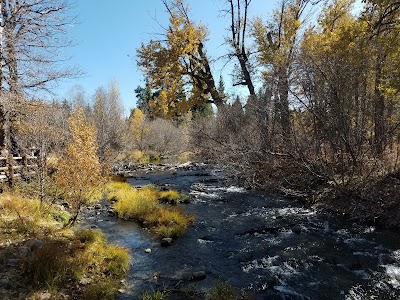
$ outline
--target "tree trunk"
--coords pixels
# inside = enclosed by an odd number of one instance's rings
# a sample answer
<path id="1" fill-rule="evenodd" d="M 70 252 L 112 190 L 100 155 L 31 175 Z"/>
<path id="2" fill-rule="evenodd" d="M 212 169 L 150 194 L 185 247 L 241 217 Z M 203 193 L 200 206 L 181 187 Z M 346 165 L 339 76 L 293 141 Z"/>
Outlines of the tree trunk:
<path id="1" fill-rule="evenodd" d="M 256 99 L 257 98 L 247 63 L 248 61 L 248 57 L 246 53 L 245 41 L 246 35 L 246 31 L 248 20 L 248 12 L 249 6 L 251 1 L 247 0 L 242 1 L 237 0 L 236 5 L 236 14 L 235 11 L 235 6 L 233 0 L 229 0 L 230 9 L 231 25 L 231 44 L 234 50 L 234 55 L 238 59 L 243 77 L 244 81 L 234 85 L 244 85 L 248 88 L 250 95 Z M 242 3 L 244 7 L 244 11 L 242 14 L 243 8 L 241 5 Z"/>
<path id="2" fill-rule="evenodd" d="M 244 53 L 240 53 L 242 54 L 237 54 L 237 57 L 239 61 L 242 72 L 244 79 L 244 81 L 249 91 L 250 95 L 256 97 L 255 89 L 251 79 L 251 76 L 247 66 L 247 55 Z"/>
<path id="3" fill-rule="evenodd" d="M 384 121 L 385 101 L 384 96 L 380 90 L 380 86 L 382 82 L 382 65 L 384 58 L 378 55 L 376 62 L 375 71 L 375 77 L 374 100 L 374 141 L 375 151 L 376 155 L 381 156 L 384 150 L 385 140 L 385 126 Z"/>
<path id="4" fill-rule="evenodd" d="M 212 75 L 210 66 L 207 58 L 206 55 L 203 50 L 204 45 L 201 42 L 198 47 L 198 52 L 202 60 L 204 70 L 201 70 L 201 79 L 204 80 L 207 86 L 206 92 L 210 94 L 213 100 L 213 102 L 217 107 L 219 109 L 224 106 L 224 100 L 223 96 L 219 93 Z"/>
<path id="5" fill-rule="evenodd" d="M 283 73 L 284 71 L 280 70 L 281 73 L 278 78 L 279 78 L 278 86 L 279 102 L 280 125 L 281 125 L 285 141 L 286 140 L 288 140 L 290 135 L 291 129 L 290 114 L 288 97 L 289 95 L 289 86 L 287 76 Z"/>
<path id="6" fill-rule="evenodd" d="M 0 147 L 4 147 L 5 145 L 5 114 L 4 109 L 2 104 L 0 104 Z M 0 95 L 1 98 L 3 96 L 1 95 Z"/>
<path id="7" fill-rule="evenodd" d="M 81 206 L 81 204 L 79 204 L 75 211 L 73 215 L 69 220 L 65 226 L 65 227 L 69 227 L 73 226 L 76 222 L 78 218 L 80 212 Z"/>

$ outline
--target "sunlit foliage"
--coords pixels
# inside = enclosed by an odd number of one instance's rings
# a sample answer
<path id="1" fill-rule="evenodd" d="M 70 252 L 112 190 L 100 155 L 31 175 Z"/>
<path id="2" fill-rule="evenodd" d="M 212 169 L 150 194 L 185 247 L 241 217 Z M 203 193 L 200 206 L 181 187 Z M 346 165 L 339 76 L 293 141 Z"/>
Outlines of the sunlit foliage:
<path id="1" fill-rule="evenodd" d="M 82 108 L 77 108 L 70 117 L 69 121 L 71 137 L 67 146 L 65 153 L 58 163 L 58 170 L 56 176 L 56 180 L 57 184 L 62 191 L 65 198 L 70 204 L 74 212 L 74 216 L 71 220 L 72 224 L 76 219 L 82 206 L 93 199 L 104 180 L 101 175 L 101 167 L 97 153 L 97 145 L 95 139 L 95 132 L 93 127 L 85 120 Z"/>

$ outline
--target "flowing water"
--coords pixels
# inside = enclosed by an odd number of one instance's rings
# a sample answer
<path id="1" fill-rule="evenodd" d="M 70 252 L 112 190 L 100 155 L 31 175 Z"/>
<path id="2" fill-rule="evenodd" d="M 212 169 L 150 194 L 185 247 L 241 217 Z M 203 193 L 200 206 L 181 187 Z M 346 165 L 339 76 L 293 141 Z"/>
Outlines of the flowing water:
<path id="1" fill-rule="evenodd" d="M 221 179 L 219 170 L 177 170 L 138 174 L 128 180 L 133 185 L 156 184 L 190 193 L 193 199 L 189 205 L 182 205 L 187 212 L 195 214 L 196 220 L 184 236 L 174 240 L 173 245 L 167 248 L 161 247 L 159 239 L 133 222 L 108 217 L 105 210 L 87 212 L 86 227 L 95 224 L 105 232 L 109 241 L 123 245 L 132 250 L 132 267 L 128 277 L 129 288 L 127 294 L 120 295 L 120 299 L 137 299 L 141 293 L 159 288 L 195 290 L 205 292 L 220 280 L 228 281 L 234 287 L 260 299 L 400 299 L 400 233 L 356 225 L 336 217 L 327 216 L 289 200 L 261 192 L 249 191 L 224 183 Z M 195 271 L 205 271 L 206 279 L 196 282 L 189 280 Z M 171 293 L 170 299 L 193 299 L 180 293 Z M 145 248 L 153 249 L 151 253 L 144 253 Z"/>

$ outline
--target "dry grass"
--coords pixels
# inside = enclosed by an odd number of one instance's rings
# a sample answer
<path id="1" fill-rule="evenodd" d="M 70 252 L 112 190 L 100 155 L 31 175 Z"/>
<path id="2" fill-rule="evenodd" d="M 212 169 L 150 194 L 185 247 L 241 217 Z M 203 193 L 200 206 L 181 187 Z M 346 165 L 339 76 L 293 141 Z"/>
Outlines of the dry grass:
<path id="1" fill-rule="evenodd" d="M 103 233 L 100 231 L 84 230 L 75 234 L 74 240 L 81 242 L 77 244 L 78 248 L 83 246 L 82 250 L 76 252 L 74 259 L 77 265 L 75 277 L 89 277 L 93 275 L 93 273 L 98 274 L 103 274 L 108 277 L 118 277 L 123 275 L 128 271 L 130 258 L 127 249 L 119 246 L 111 245 L 107 245 L 107 243 Z"/>
<path id="2" fill-rule="evenodd" d="M 164 203 L 172 204 L 173 205 L 177 204 L 180 197 L 180 195 L 177 191 L 173 190 L 169 190 L 165 191 L 160 191 L 159 194 L 159 200 Z"/>
<path id="3" fill-rule="evenodd" d="M 108 193 L 106 198 L 118 201 L 114 204 L 114 208 L 120 218 L 128 219 L 132 219 L 144 224 L 150 228 L 161 237 L 175 237 L 183 235 L 190 223 L 194 221 L 194 216 L 185 215 L 182 210 L 169 208 L 161 203 L 177 203 L 180 195 L 177 191 L 170 190 L 168 191 L 157 191 L 153 186 L 148 186 L 138 190 L 126 183 L 110 183 L 107 189 Z"/>
<path id="4" fill-rule="evenodd" d="M 208 294 L 206 298 L 208 300 L 237 300 L 236 293 L 235 289 L 228 283 L 226 282 L 217 282 L 212 288 Z"/>
<path id="5" fill-rule="evenodd" d="M 101 281 L 93 284 L 86 288 L 83 293 L 83 299 L 88 300 L 111 300 L 115 299 L 117 292 L 114 281 L 107 278 L 105 278 Z"/>
<path id="6" fill-rule="evenodd" d="M 8 193 L 0 194 L 0 233 L 3 238 L 10 237 L 12 238 L 21 237 L 29 238 L 27 237 L 47 236 L 52 234 L 63 226 L 64 223 L 68 222 L 69 216 L 67 212 L 63 211 L 57 207 L 46 203 L 42 203 L 37 199 L 28 199 L 16 194 Z"/>
<path id="7" fill-rule="evenodd" d="M 79 287 L 78 291 L 83 299 L 113 299 L 120 284 L 121 278 L 125 275 L 129 268 L 130 264 L 130 257 L 127 249 L 119 246 L 108 245 L 103 234 L 99 231 L 84 230 L 76 232 L 68 238 L 60 238 L 57 240 L 46 241 L 42 248 L 36 250 L 26 258 L 23 266 L 24 278 L 35 288 L 41 288 L 45 287 L 55 291 L 63 289 L 67 285 Z M 86 280 L 88 284 L 81 284 L 82 280 Z"/>
<path id="8" fill-rule="evenodd" d="M 12 241 L 11 246 L 0 246 L 0 275 L 14 280 L 13 285 L 19 285 L 19 292 L 27 299 L 40 299 L 43 290 L 49 291 L 53 299 L 59 299 L 63 293 L 73 299 L 113 299 L 120 285 L 121 280 L 129 269 L 130 261 L 128 250 L 120 246 L 108 245 L 104 235 L 99 231 L 84 230 L 75 232 L 70 228 L 66 229 L 63 225 L 68 222 L 69 216 L 60 206 L 43 203 L 36 199 L 27 199 L 19 195 L 10 193 L 2 193 L 0 197 L 0 243 L 7 245 Z M 18 262 L 18 276 L 10 275 L 15 273 L 4 262 L 11 257 L 16 257 Z M 34 239 L 39 240 L 40 245 L 30 249 L 30 242 Z M 84 285 L 81 280 L 87 280 Z"/>
<path id="9" fill-rule="evenodd" d="M 117 212 L 119 217 L 124 218 L 134 219 L 140 222 L 146 221 L 148 215 L 152 214 L 157 209 L 158 205 L 157 196 L 157 192 L 149 188 L 146 188 L 141 190 L 137 190 L 133 188 L 126 189 L 128 188 L 123 187 L 122 189 L 116 191 L 113 196 L 118 202 L 114 204 L 114 208 Z"/>

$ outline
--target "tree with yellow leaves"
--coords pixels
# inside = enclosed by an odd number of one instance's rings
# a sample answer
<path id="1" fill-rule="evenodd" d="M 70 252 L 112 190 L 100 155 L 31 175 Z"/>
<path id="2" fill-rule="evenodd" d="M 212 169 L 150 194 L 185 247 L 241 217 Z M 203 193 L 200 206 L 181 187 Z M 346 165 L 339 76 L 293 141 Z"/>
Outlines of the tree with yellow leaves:
<path id="1" fill-rule="evenodd" d="M 297 55 L 296 49 L 300 37 L 299 32 L 301 28 L 303 15 L 306 8 L 313 1 L 305 0 L 281 0 L 279 8 L 274 11 L 273 19 L 265 23 L 258 17 L 253 24 L 253 34 L 259 54 L 259 62 L 265 66 L 264 79 L 274 92 L 279 123 L 284 136 L 287 140 L 291 132 L 291 127 L 289 103 L 289 94 L 294 67 Z"/>
<path id="2" fill-rule="evenodd" d="M 101 167 L 97 154 L 97 148 L 95 131 L 92 125 L 85 120 L 84 113 L 82 108 L 77 108 L 73 113 L 69 119 L 70 133 L 71 136 L 64 154 L 58 164 L 58 170 L 56 176 L 56 183 L 63 193 L 63 195 L 71 207 L 73 215 L 68 224 L 73 225 L 79 214 L 81 207 L 92 200 L 97 193 L 101 185 L 104 180 L 101 174 Z"/>
<path id="3" fill-rule="evenodd" d="M 366 4 L 359 22 L 363 22 L 365 29 L 365 36 L 368 41 L 369 56 L 373 72 L 374 90 L 373 95 L 374 119 L 373 117 L 374 129 L 374 142 L 375 150 L 377 155 L 382 155 L 388 142 L 388 135 L 395 127 L 399 126 L 398 121 L 399 116 L 394 116 L 391 112 L 398 102 L 398 97 L 400 89 L 399 71 L 400 67 L 400 53 L 399 49 L 400 45 L 399 41 L 400 33 L 400 1 L 388 0 L 365 0 Z"/>
<path id="4" fill-rule="evenodd" d="M 399 37 L 400 27 L 400 3 L 396 6 L 392 1 L 369 1 L 359 17 L 352 15 L 353 0 L 334 0 L 329 6 L 325 7 L 320 17 L 318 27 L 307 29 L 302 44 L 302 63 L 313 82 L 305 83 L 312 95 L 307 106 L 312 109 L 320 138 L 329 138 L 337 150 L 349 152 L 355 164 L 359 164 L 356 153 L 366 153 L 364 143 L 372 145 L 377 156 L 382 154 L 387 144 L 387 139 L 399 124 L 399 118 L 393 115 L 398 98 L 400 85 L 397 74 L 400 67 Z"/>
<path id="5" fill-rule="evenodd" d="M 206 103 L 210 102 L 209 97 L 218 106 L 223 105 L 224 100 L 222 95 L 218 92 L 204 47 L 204 43 L 207 33 L 206 28 L 201 24 L 196 24 L 189 19 L 188 12 L 188 6 L 185 5 L 182 0 L 176 0 L 169 2 L 162 0 L 165 6 L 169 15 L 169 25 L 165 33 L 165 41 L 158 41 L 152 40 L 147 44 L 143 44 L 137 51 L 137 63 L 148 81 L 151 88 L 160 91 L 157 97 L 150 101 L 150 108 L 152 115 L 167 118 L 174 118 L 185 114 Z"/>
<path id="6" fill-rule="evenodd" d="M 146 118 L 142 111 L 138 108 L 134 108 L 131 113 L 129 120 L 129 125 L 131 134 L 132 134 L 135 146 L 141 151 L 144 151 L 144 137 L 148 130 L 147 125 Z"/>

